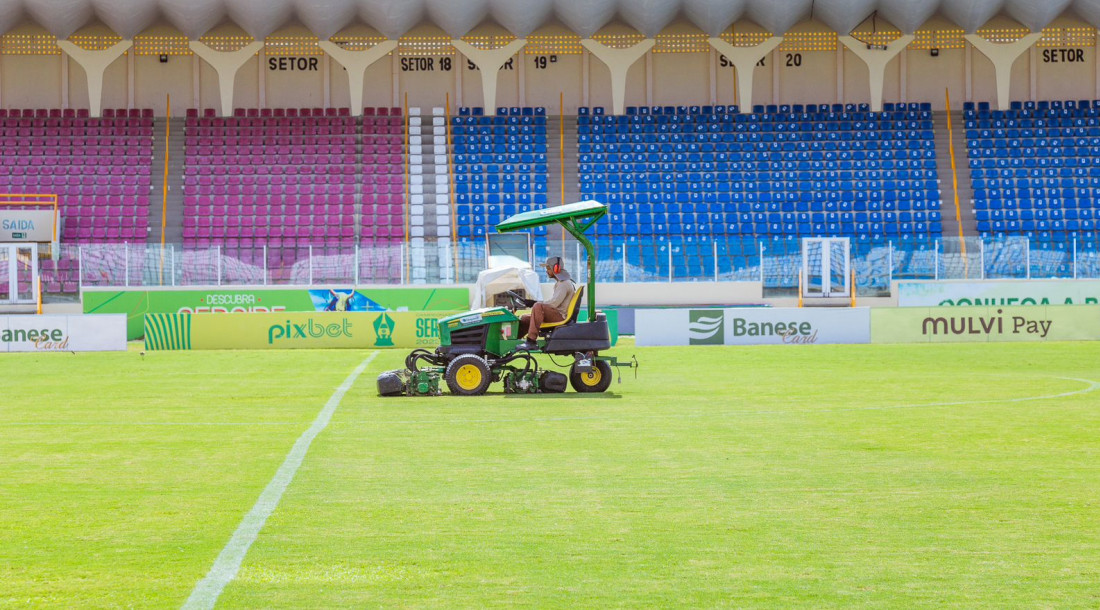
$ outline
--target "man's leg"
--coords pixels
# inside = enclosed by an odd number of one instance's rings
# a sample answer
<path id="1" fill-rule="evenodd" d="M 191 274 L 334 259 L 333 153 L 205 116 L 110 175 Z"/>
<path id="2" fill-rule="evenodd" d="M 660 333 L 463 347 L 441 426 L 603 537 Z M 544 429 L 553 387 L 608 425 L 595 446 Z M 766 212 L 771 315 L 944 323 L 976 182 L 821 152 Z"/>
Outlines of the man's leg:
<path id="1" fill-rule="evenodd" d="M 563 320 L 562 316 L 556 309 L 546 306 L 542 303 L 536 303 L 532 309 L 530 326 L 529 327 L 527 337 L 532 342 L 537 340 L 539 330 L 544 322 L 559 322 Z"/>
<path id="2" fill-rule="evenodd" d="M 524 332 L 525 328 L 529 334 L 530 321 L 532 316 L 529 314 L 525 314 L 520 317 L 519 326 L 520 332 Z"/>

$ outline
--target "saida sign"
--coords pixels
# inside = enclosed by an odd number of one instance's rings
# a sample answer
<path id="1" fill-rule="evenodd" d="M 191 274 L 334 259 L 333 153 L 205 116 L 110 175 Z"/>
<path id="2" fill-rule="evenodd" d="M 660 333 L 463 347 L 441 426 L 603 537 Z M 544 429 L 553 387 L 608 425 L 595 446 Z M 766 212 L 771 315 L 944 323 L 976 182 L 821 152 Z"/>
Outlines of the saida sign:
<path id="1" fill-rule="evenodd" d="M 434 312 L 384 312 L 250 313 L 219 315 L 189 314 L 146 314 L 144 318 L 146 350 L 280 349 L 329 349 L 336 348 L 365 349 L 394 347 L 405 348 L 438 345 L 437 319 L 450 314 Z"/>

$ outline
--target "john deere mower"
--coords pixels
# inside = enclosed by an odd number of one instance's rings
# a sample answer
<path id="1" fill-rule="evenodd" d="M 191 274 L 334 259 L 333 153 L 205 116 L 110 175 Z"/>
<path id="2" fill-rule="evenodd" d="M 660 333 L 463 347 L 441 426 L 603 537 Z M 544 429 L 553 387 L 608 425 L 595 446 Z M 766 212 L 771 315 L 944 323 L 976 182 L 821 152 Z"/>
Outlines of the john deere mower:
<path id="1" fill-rule="evenodd" d="M 383 373 L 377 380 L 379 394 L 383 396 L 414 396 L 441 395 L 444 382 L 453 395 L 482 395 L 493 382 L 502 382 L 504 393 L 528 394 L 565 392 L 568 383 L 578 392 L 605 392 L 612 382 L 612 367 L 633 367 L 637 362 L 619 362 L 615 357 L 601 356 L 600 352 L 611 348 L 610 334 L 605 315 L 595 308 L 595 276 L 596 256 L 593 246 L 583 234 L 608 212 L 606 206 L 595 200 L 517 214 L 496 226 L 498 233 L 520 231 L 555 223 L 559 224 L 585 247 L 588 257 L 588 284 L 578 288 L 569 304 L 564 322 L 542 324 L 538 349 L 518 349 L 526 329 L 521 329 L 517 312 L 531 303 L 514 293 L 508 293 L 512 303 L 507 307 L 482 308 L 438 320 L 441 345 L 434 350 L 416 349 L 406 357 L 404 369 Z M 569 367 L 568 375 L 541 367 L 535 354 L 547 354 L 555 365 Z M 582 298 L 587 297 L 587 322 L 578 322 Z M 554 357 L 564 358 L 567 362 L 559 364 Z"/>

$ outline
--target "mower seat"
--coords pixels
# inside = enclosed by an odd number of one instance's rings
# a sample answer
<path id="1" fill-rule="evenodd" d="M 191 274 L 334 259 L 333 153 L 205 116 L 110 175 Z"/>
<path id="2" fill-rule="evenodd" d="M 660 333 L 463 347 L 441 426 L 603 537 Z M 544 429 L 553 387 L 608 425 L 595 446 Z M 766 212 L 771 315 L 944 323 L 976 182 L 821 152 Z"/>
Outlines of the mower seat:
<path id="1" fill-rule="evenodd" d="M 548 334 L 553 330 L 560 327 L 576 323 L 579 316 L 580 307 L 579 304 L 582 298 L 585 286 L 581 285 L 576 290 L 567 307 L 565 319 L 558 322 L 544 322 L 539 330 L 539 335 L 544 335 Z"/>

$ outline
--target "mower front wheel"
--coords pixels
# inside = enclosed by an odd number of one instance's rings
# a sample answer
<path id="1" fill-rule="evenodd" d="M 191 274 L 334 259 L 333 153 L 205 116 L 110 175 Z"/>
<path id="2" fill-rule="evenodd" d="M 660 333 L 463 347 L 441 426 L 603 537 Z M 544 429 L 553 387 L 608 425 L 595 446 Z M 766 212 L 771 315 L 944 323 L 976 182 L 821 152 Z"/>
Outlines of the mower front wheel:
<path id="1" fill-rule="evenodd" d="M 456 357 L 447 365 L 445 377 L 446 382 L 452 394 L 470 396 L 485 394 L 492 380 L 492 375 L 488 364 L 486 360 L 474 354 L 464 354 Z"/>
<path id="2" fill-rule="evenodd" d="M 597 360 L 592 363 L 592 368 L 590 372 L 586 373 L 577 372 L 575 363 L 570 369 L 570 382 L 575 391 L 585 393 L 600 393 L 606 391 L 611 384 L 612 378 L 611 366 L 605 361 L 601 360 Z"/>

